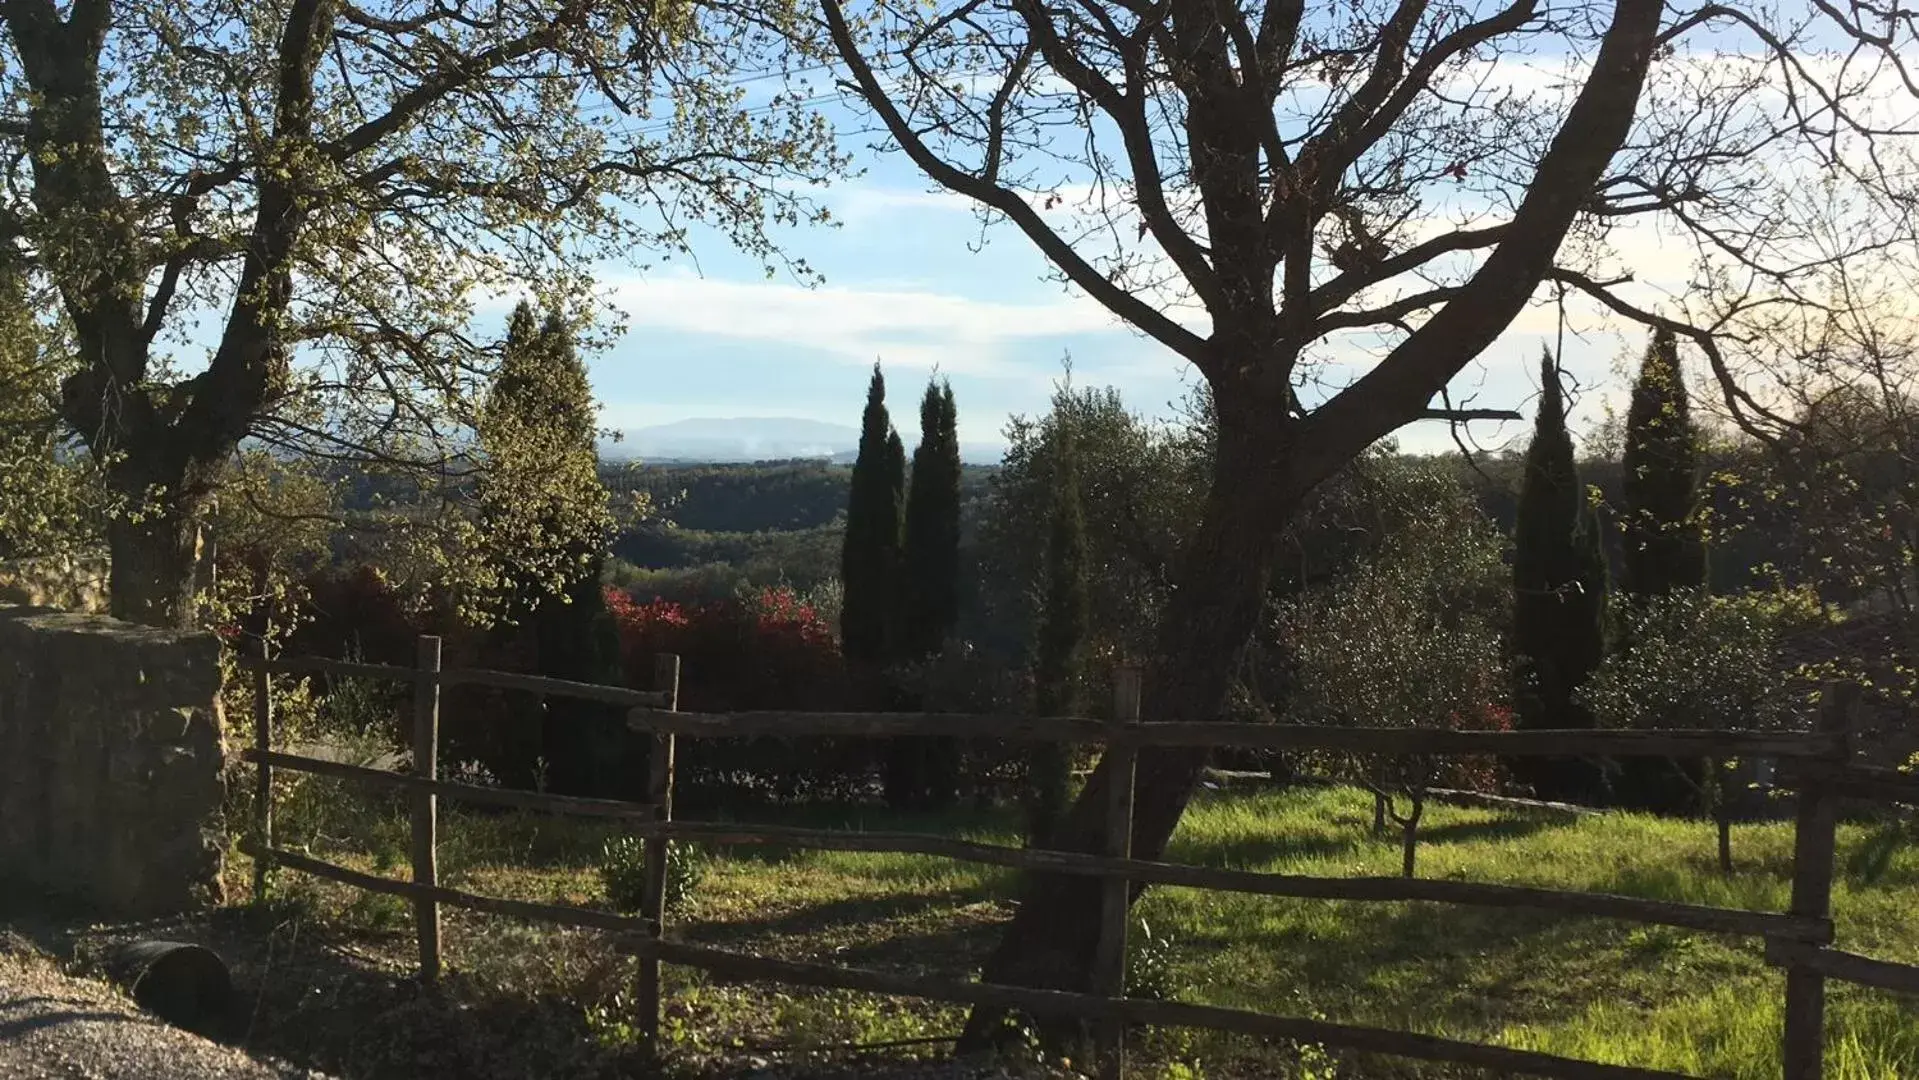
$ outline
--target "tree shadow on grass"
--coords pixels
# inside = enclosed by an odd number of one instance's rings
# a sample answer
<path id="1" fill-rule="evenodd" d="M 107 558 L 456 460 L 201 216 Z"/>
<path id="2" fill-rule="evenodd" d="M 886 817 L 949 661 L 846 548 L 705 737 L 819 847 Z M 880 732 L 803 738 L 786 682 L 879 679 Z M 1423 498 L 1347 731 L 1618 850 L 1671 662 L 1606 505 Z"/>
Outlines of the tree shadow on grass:
<path id="1" fill-rule="evenodd" d="M 955 887 L 934 891 L 845 898 L 782 911 L 757 918 L 723 922 L 684 922 L 674 929 L 687 940 L 720 946 L 731 946 L 754 941 L 857 936 L 870 929 L 872 924 L 892 921 L 911 914 L 935 917 L 943 911 L 992 899 L 990 890 L 976 887 Z"/>
<path id="2" fill-rule="evenodd" d="M 1539 817 L 1499 818 L 1490 820 L 1454 822 L 1422 828 L 1419 833 L 1420 844 L 1449 844 L 1515 841 L 1542 832 L 1566 827 L 1567 823 Z"/>
<path id="3" fill-rule="evenodd" d="M 1527 1021 L 1574 1016 L 1591 1003 L 1571 987 L 1559 998 L 1538 993 L 1537 981 L 1547 959 L 1605 953 L 1599 940 L 1611 933 L 1595 920 L 1570 918 L 1532 909 L 1485 909 L 1426 902 L 1368 903 L 1329 901 L 1288 901 L 1294 903 L 1343 905 L 1337 921 L 1298 919 L 1257 935 L 1256 946 L 1274 958 L 1270 968 L 1254 968 L 1261 976 L 1247 985 L 1210 984 L 1209 997 L 1262 1011 L 1295 1012 L 1295 993 L 1329 1012 L 1328 1018 L 1397 1029 L 1454 1030 L 1471 1039 L 1478 1032 L 1495 1032 L 1508 1022 L 1507 1003 L 1524 1002 Z M 1204 972 L 1209 965 L 1196 960 L 1193 967 Z"/>
<path id="4" fill-rule="evenodd" d="M 1201 839 L 1176 836 L 1165 855 L 1165 861 L 1205 867 L 1257 869 L 1279 864 L 1312 860 L 1355 851 L 1366 839 L 1357 833 L 1351 839 L 1336 839 L 1322 835 L 1298 835 L 1245 833 L 1221 839 Z"/>
<path id="5" fill-rule="evenodd" d="M 837 966 L 919 974 L 956 980 L 968 979 L 980 966 L 1001 934 L 1005 922 L 996 918 L 950 919 L 940 928 L 909 928 L 893 933 L 876 932 L 882 928 L 863 927 L 856 943 L 832 949 L 831 962 Z"/>
<path id="6" fill-rule="evenodd" d="M 334 1076 L 359 1080 L 458 1080 L 478 1076 L 646 1076 L 636 1048 L 603 1049 L 594 1041 L 581 1006 L 563 985 L 510 985 L 469 975 L 453 961 L 459 939 L 483 931 L 455 915 L 447 919 L 448 966 L 438 985 L 425 988 L 414 975 L 411 938 L 373 937 L 324 925 L 299 903 L 229 907 L 170 920 L 91 926 L 70 935 L 82 970 L 90 970 L 119 941 L 155 937 L 204 945 L 222 956 L 233 975 L 233 1007 L 203 1034 L 242 1050 Z M 576 935 L 571 947 L 611 955 L 611 945 L 599 936 Z M 0 1031 L 13 1018 L 0 1012 Z M 63 1013 L 62 1019 L 92 1019 Z"/>

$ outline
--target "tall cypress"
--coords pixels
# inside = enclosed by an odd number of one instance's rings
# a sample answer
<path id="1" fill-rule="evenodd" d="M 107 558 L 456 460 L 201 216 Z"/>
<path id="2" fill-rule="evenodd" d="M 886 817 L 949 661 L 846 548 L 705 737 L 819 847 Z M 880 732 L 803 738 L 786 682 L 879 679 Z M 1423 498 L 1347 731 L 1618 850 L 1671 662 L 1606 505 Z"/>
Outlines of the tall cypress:
<path id="1" fill-rule="evenodd" d="M 1594 726 L 1591 715 L 1574 699 L 1574 692 L 1604 659 L 1607 574 L 1596 515 L 1579 479 L 1556 362 L 1548 353 L 1541 359 L 1542 391 L 1533 440 L 1527 451 L 1518 505 L 1513 563 L 1516 721 L 1522 729 L 1582 728 Z M 1599 795 L 1598 771 L 1588 763 L 1569 761 L 1540 762 L 1521 759 L 1513 769 L 1544 795 L 1589 800 Z"/>
<path id="2" fill-rule="evenodd" d="M 850 664 L 871 669 L 884 665 L 890 658 L 888 625 L 891 621 L 892 593 L 900 545 L 902 489 L 904 482 L 903 450 L 886 411 L 884 377 L 876 362 L 870 383 L 862 420 L 862 434 L 851 480 L 841 563 L 843 590 L 841 620 L 842 651 Z"/>
<path id="3" fill-rule="evenodd" d="M 1707 578 L 1706 551 L 1697 518 L 1697 452 L 1675 335 L 1664 327 L 1654 333 L 1634 386 L 1627 419 L 1622 465 L 1622 591 L 1633 606 L 1680 589 L 1703 587 Z M 1634 757 L 1622 762 L 1616 792 L 1621 803 L 1634 809 L 1682 812 L 1705 785 L 1700 761 Z M 1631 641 L 1622 639 L 1615 648 L 1631 648 Z"/>
<path id="4" fill-rule="evenodd" d="M 950 388 L 930 379 L 920 406 L 920 440 L 912 458 L 910 483 L 907 494 L 900 584 L 894 594 L 900 605 L 896 616 L 898 660 L 920 662 L 939 655 L 957 620 L 960 464 Z M 899 739 L 889 749 L 889 800 L 901 805 L 929 804 L 935 807 L 948 805 L 956 795 L 961 770 L 959 741 L 948 739 Z"/>
<path id="5" fill-rule="evenodd" d="M 1625 434 L 1622 492 L 1623 592 L 1635 599 L 1666 595 L 1676 589 L 1700 587 L 1706 580 L 1706 554 L 1695 514 L 1697 507 L 1697 454 L 1674 333 L 1664 328 L 1657 331 L 1646 353 L 1632 393 Z"/>
<path id="6" fill-rule="evenodd" d="M 920 659 L 937 654 L 957 621 L 960 463 L 950 389 L 929 381 L 920 408 L 921 440 L 913 455 L 904 529 L 904 555 L 900 645 L 905 659 Z"/>
<path id="7" fill-rule="evenodd" d="M 1052 503 L 1045 560 L 1046 572 L 1044 597 L 1034 640 L 1035 710 L 1042 716 L 1071 715 L 1078 707 L 1077 684 L 1089 621 L 1089 602 L 1086 575 L 1088 558 L 1083 511 L 1079 494 L 1076 453 L 1067 398 L 1064 392 L 1056 399 L 1052 422 L 1053 464 L 1051 482 Z M 1028 845 L 1045 845 L 1065 810 L 1070 779 L 1071 748 L 1063 743 L 1037 743 L 1029 758 L 1028 799 Z"/>

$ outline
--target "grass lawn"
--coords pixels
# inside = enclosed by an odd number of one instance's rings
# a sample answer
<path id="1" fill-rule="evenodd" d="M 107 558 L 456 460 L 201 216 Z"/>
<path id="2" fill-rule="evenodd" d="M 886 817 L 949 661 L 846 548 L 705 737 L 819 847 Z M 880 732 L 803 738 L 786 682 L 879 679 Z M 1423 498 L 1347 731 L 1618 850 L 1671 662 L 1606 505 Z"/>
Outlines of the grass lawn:
<path id="1" fill-rule="evenodd" d="M 1278 899 L 1156 887 L 1137 910 L 1154 935 L 1171 943 L 1159 981 L 1181 999 L 1419 1031 L 1715 1077 L 1776 1078 L 1783 977 L 1763 963 L 1760 942 L 1524 910 Z M 970 973 L 1010 914 L 1013 873 L 923 857 L 740 848 L 707 852 L 704 875 L 669 931 L 680 938 L 789 958 L 952 975 Z M 1718 874 L 1710 826 L 1621 814 L 1567 821 L 1474 809 L 1430 808 L 1419 858 L 1420 876 L 1577 889 L 1742 908 L 1783 910 L 1789 893 L 1791 824 L 1740 826 L 1734 832 L 1735 875 Z M 954 1007 L 836 992 L 712 983 L 696 972 L 669 968 L 673 1057 L 689 1070 L 797 1046 L 921 1039 L 957 1031 L 962 1015 Z M 1187 813 L 1169 858 L 1210 866 L 1335 876 L 1397 873 L 1397 840 L 1369 837 L 1370 798 L 1346 789 L 1209 791 Z M 455 994 L 538 997 L 545 1012 L 618 1047 L 631 962 L 610 955 L 603 937 L 448 911 L 444 939 Z M 603 905 L 594 863 L 610 827 L 521 816 L 491 817 L 443 811 L 442 882 L 493 895 Z M 1893 826 L 1843 826 L 1835 910 L 1842 948 L 1886 959 L 1919 964 L 1919 846 Z M 1141 1076 L 1431 1078 L 1485 1074 L 1195 1032 L 1155 1031 L 1137 1037 Z M 1828 1076 L 1843 1080 L 1919 1078 L 1919 1001 L 1837 985 L 1830 991 Z M 406 906 L 282 873 L 282 908 L 400 973 L 411 956 Z M 382 808 L 327 819 L 313 787 L 280 816 L 319 855 L 400 875 L 404 846 L 404 820 Z M 868 809 L 807 807 L 755 815 L 778 823 L 923 830 L 1012 844 L 1016 821 L 1009 812 L 977 811 L 919 820 Z"/>

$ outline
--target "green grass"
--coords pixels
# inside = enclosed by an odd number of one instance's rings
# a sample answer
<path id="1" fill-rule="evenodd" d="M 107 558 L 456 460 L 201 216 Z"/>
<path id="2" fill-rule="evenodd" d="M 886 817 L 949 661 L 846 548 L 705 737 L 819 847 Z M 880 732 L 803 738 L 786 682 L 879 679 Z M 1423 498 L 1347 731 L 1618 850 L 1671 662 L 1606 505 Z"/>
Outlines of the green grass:
<path id="1" fill-rule="evenodd" d="M 1169 981 L 1181 999 L 1415 1031 L 1715 1077 L 1777 1077 L 1782 976 L 1763 962 L 1760 942 L 1615 921 L 1434 904 L 1304 901 L 1160 888 L 1143 899 L 1138 915 L 1174 944 Z M 915 856 L 738 848 L 714 850 L 675 935 L 769 955 L 956 976 L 972 971 L 1009 915 L 1016 882 L 1010 872 Z M 1623 814 L 1566 821 L 1438 806 L 1429 810 L 1419 857 L 1420 876 L 1593 891 L 1720 906 L 1780 911 L 1790 895 L 1791 824 L 1739 826 L 1734 835 L 1735 874 L 1719 875 L 1709 825 Z M 1370 799 L 1350 790 L 1208 792 L 1187 813 L 1168 858 L 1210 866 L 1332 876 L 1397 873 L 1397 839 L 1369 837 Z M 668 1029 L 683 1055 L 720 1057 L 760 1043 L 820 1044 L 914 1038 L 958 1029 L 958 1009 L 848 994 L 713 984 L 696 972 L 670 969 L 676 992 Z M 477 892 L 600 906 L 593 862 L 610 828 L 522 816 L 488 817 L 451 812 L 442 827 L 442 880 Z M 1843 826 L 1834 907 L 1841 947 L 1882 958 L 1919 964 L 1919 848 L 1895 827 Z M 608 969 L 597 938 L 449 913 L 450 962 L 495 986 L 542 986 L 590 1011 L 625 975 Z M 1276 1048 L 1229 1035 L 1155 1031 L 1142 1037 L 1141 1060 L 1182 1075 L 1229 1076 L 1454 1077 L 1481 1073 L 1335 1054 L 1329 1067 L 1312 1048 Z M 1843 1080 L 1919 1077 L 1919 1001 L 1838 986 L 1830 992 L 1828 1076 Z M 766 816 L 781 823 L 932 831 L 1013 844 L 1017 819 L 992 810 L 913 820 L 870 810 L 811 808 Z M 327 916 L 344 925 L 355 920 L 339 896 Z M 390 917 L 366 929 L 393 932 Z"/>

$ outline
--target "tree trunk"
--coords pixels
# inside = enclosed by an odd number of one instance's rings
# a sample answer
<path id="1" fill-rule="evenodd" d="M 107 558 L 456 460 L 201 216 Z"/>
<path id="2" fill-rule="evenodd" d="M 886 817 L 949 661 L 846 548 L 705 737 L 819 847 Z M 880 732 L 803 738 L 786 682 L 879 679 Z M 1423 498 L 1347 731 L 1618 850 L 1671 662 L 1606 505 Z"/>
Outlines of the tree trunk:
<path id="1" fill-rule="evenodd" d="M 1731 817 L 1729 774 L 1726 761 L 1714 761 L 1710 766 L 1714 777 L 1715 793 L 1713 810 L 1717 831 L 1719 865 L 1723 875 L 1730 876 L 1733 872 L 1733 864 L 1730 839 Z"/>
<path id="2" fill-rule="evenodd" d="M 1416 863 L 1416 849 L 1419 825 L 1423 815 L 1424 793 L 1411 794 L 1411 807 L 1409 815 L 1400 821 L 1402 829 L 1402 872 L 1404 877 L 1410 879 L 1415 877 Z"/>
<path id="3" fill-rule="evenodd" d="M 1382 837 L 1386 830 L 1388 800 L 1385 794 L 1379 791 L 1373 791 L 1374 802 L 1372 830 L 1373 837 Z"/>
<path id="4" fill-rule="evenodd" d="M 1159 626 L 1157 655 L 1147 664 L 1142 715 L 1153 721 L 1195 720 L 1221 715 L 1238 658 L 1257 623 L 1279 531 L 1297 502 L 1284 492 L 1283 456 L 1274 450 L 1254 453 L 1251 439 L 1233 440 L 1222 424 L 1219 463 L 1202 518 L 1182 556 L 1181 571 Z M 986 982 L 1084 992 L 1088 990 L 1099 920 L 1090 917 L 1100 902 L 1100 881 L 1090 877 L 1032 874 L 1025 883 L 1018 912 L 982 972 Z M 1137 764 L 1132 849 L 1134 858 L 1159 859 L 1198 781 L 1207 756 L 1204 750 L 1169 750 L 1142 756 Z M 1056 830 L 1049 847 L 1084 852 L 1098 851 L 1109 774 L 1103 759 Z M 963 1051 L 989 1045 L 1001 1029 L 1005 1010 L 975 1008 L 960 1042 Z M 1270 430 L 1256 435 L 1272 442 Z"/>
<path id="5" fill-rule="evenodd" d="M 192 493 L 178 493 L 178 486 L 154 496 L 160 505 L 143 514 L 115 514 L 108 522 L 106 532 L 110 558 L 109 581 L 109 613 L 117 618 L 150 626 L 189 629 L 194 625 L 200 509 L 205 499 Z M 148 494 L 147 485 L 117 478 L 116 486 L 137 508 Z"/>

